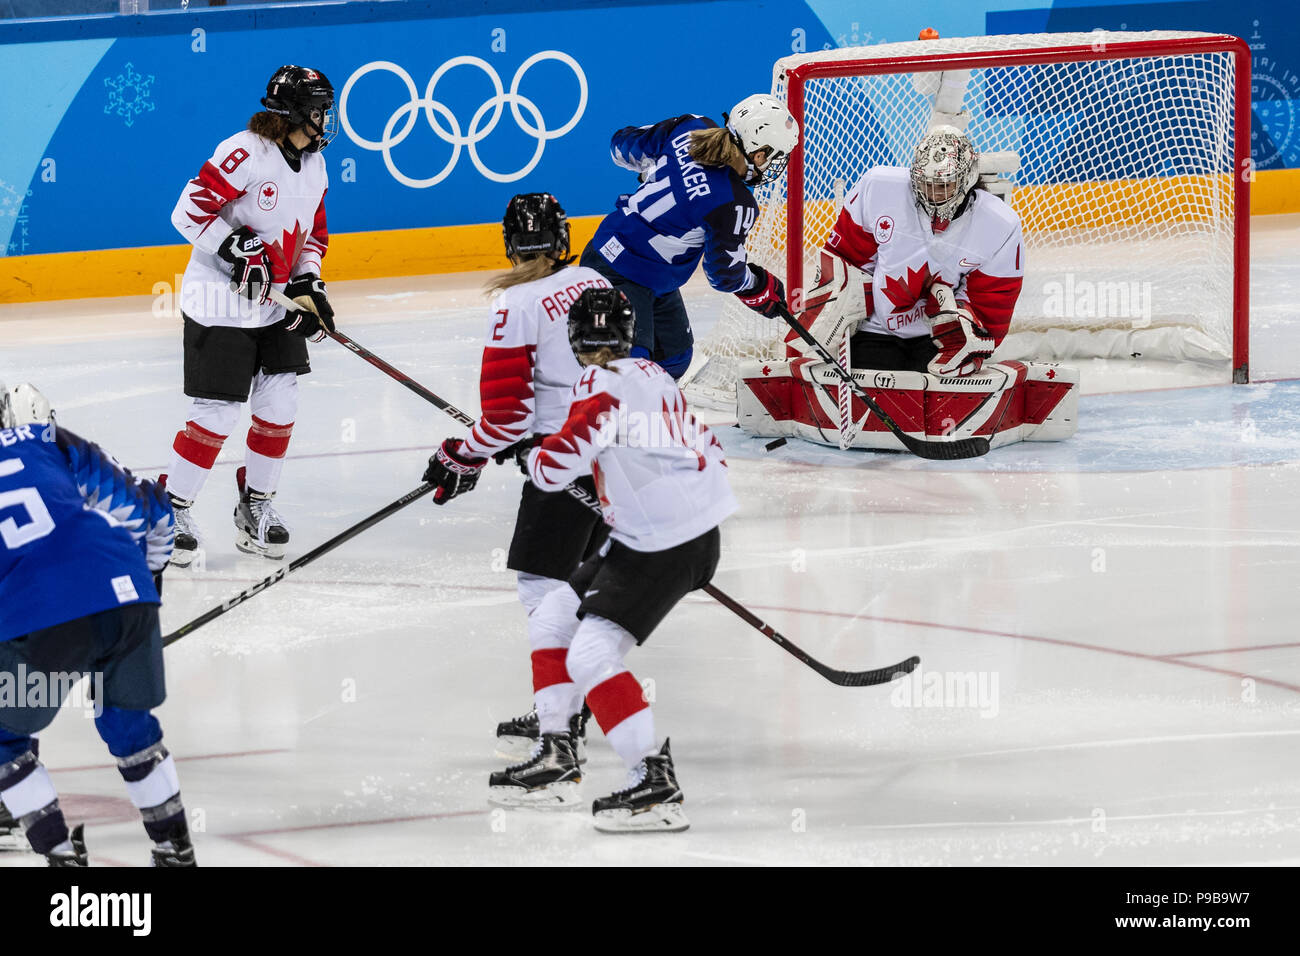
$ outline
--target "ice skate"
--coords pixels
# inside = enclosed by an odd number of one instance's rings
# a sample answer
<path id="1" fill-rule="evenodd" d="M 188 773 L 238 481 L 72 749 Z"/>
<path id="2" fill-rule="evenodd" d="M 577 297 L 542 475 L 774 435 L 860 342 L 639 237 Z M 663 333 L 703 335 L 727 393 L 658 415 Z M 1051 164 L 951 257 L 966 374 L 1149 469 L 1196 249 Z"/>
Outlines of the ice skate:
<path id="1" fill-rule="evenodd" d="M 667 739 L 659 753 L 645 757 L 637 768 L 629 773 L 629 787 L 592 802 L 595 827 L 598 831 L 610 833 L 655 832 L 674 832 L 686 830 L 690 826 L 682 808 L 684 798 L 676 781 L 669 743 Z"/>
<path id="2" fill-rule="evenodd" d="M 240 500 L 234 511 L 234 520 L 237 531 L 236 548 L 246 553 L 259 555 L 275 560 L 283 559 L 289 538 L 289 532 L 282 518 L 271 504 L 275 493 L 268 494 L 247 488 L 245 480 L 245 467 L 240 467 L 236 474 L 240 495 Z"/>
<path id="3" fill-rule="evenodd" d="M 71 832 L 69 840 L 72 846 L 72 851 L 54 851 L 46 855 L 49 867 L 67 868 L 72 867 L 88 867 L 88 856 L 84 838 L 84 824 L 78 824 Z"/>
<path id="4" fill-rule="evenodd" d="M 539 720 L 535 707 L 526 714 L 498 724 L 496 732 L 497 740 L 495 754 L 500 759 L 519 761 L 528 759 L 536 745 L 539 732 Z M 584 702 L 581 711 L 570 719 L 570 729 L 575 741 L 578 764 L 586 763 L 586 726 L 591 713 Z"/>
<path id="5" fill-rule="evenodd" d="M 532 757 L 528 760 L 491 774 L 489 782 L 489 802 L 499 806 L 551 808 L 575 806 L 581 801 L 579 789 L 581 775 L 571 733 L 558 734 L 543 734 L 535 745 Z"/>
<path id="6" fill-rule="evenodd" d="M 26 847 L 21 826 L 2 803 L 0 803 L 0 850 L 20 850 Z"/>
<path id="7" fill-rule="evenodd" d="M 196 521 L 191 512 L 192 501 L 183 500 L 168 491 L 168 497 L 173 509 L 175 534 L 173 550 L 169 563 L 176 567 L 188 567 L 194 560 L 199 550 L 199 538 Z"/>
<path id="8" fill-rule="evenodd" d="M 168 868 L 197 867 L 195 853 L 187 827 L 182 824 L 173 829 L 166 840 L 155 845 L 151 852 L 151 866 Z"/>

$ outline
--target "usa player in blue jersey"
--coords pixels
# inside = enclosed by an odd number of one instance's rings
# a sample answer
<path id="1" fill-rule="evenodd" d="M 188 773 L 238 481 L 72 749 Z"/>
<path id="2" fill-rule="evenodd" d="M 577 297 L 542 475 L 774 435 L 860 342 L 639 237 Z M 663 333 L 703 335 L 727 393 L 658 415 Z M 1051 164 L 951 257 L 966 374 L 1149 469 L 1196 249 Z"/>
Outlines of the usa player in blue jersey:
<path id="1" fill-rule="evenodd" d="M 55 866 L 86 866 L 87 858 L 82 824 L 69 833 L 51 778 L 38 757 L 34 735 L 51 723 L 78 675 L 90 675 L 98 731 L 115 760 L 153 844 L 152 863 L 158 866 L 193 866 L 194 856 L 174 763 L 163 743 L 161 726 L 151 712 L 165 697 L 159 616 L 161 572 L 172 554 L 175 515 L 160 483 L 137 480 L 97 446 L 56 425 L 40 392 L 27 385 L 10 392 L 0 386 L 0 802 L 22 826 L 32 848 Z"/>
<path id="2" fill-rule="evenodd" d="M 610 140 L 614 163 L 640 173 L 641 186 L 633 193 L 620 196 L 615 211 L 606 216 L 581 256 L 581 264 L 600 272 L 630 299 L 637 317 L 632 358 L 651 358 L 677 379 L 687 372 L 693 352 L 693 333 L 679 290 L 702 260 L 709 283 L 717 291 L 736 294 L 745 305 L 771 318 L 785 295 L 781 280 L 748 261 L 743 243 L 758 214 L 751 187 L 779 178 L 800 136 L 797 124 L 780 99 L 758 93 L 739 102 L 719 127 L 710 119 L 688 113 L 649 126 L 620 129 Z"/>

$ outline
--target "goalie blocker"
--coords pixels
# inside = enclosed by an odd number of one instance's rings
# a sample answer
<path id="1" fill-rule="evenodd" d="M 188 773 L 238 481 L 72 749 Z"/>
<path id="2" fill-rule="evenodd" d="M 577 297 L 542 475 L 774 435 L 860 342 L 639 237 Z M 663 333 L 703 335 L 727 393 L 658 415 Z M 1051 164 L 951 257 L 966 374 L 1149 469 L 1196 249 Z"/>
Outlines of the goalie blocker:
<path id="1" fill-rule="evenodd" d="M 1078 369 L 1054 364 L 1008 361 L 985 365 L 979 373 L 961 377 L 906 371 L 851 370 L 855 379 L 907 435 L 929 441 L 985 437 L 993 448 L 1021 441 L 1055 441 L 1071 437 L 1077 429 Z M 905 451 L 901 442 L 852 395 L 847 409 L 839 407 L 840 382 L 830 367 L 813 359 L 797 358 L 786 361 L 747 361 L 738 366 L 737 422 L 745 432 L 761 437 L 797 437 L 830 446 Z"/>

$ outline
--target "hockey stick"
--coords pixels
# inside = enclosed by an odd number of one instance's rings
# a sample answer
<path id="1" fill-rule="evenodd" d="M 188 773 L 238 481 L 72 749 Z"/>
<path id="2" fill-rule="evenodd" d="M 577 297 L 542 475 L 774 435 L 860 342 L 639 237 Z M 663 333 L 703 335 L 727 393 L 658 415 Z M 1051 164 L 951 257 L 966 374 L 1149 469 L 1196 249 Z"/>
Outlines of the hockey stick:
<path id="1" fill-rule="evenodd" d="M 822 362 L 826 363 L 842 382 L 842 387 L 846 385 L 910 452 L 922 458 L 933 460 L 952 460 L 978 457 L 988 453 L 990 445 L 986 438 L 969 438 L 946 441 L 924 441 L 906 434 L 897 424 L 808 330 L 804 328 L 783 303 L 777 303 L 778 314 L 816 353 Z M 821 386 L 829 392 L 829 386 Z"/>
<path id="2" fill-rule="evenodd" d="M 166 647 L 261 592 L 296 571 L 434 490 L 436 485 L 425 483 L 305 554 L 297 558 L 265 579 L 192 620 L 164 637 L 162 643 Z"/>
<path id="3" fill-rule="evenodd" d="M 867 686 L 889 682 L 898 675 L 908 673 L 919 664 L 919 657 L 913 657 L 892 667 L 856 672 L 835 670 L 812 658 L 711 583 L 703 589 L 713 597 L 798 659 L 827 679 L 842 686 Z M 334 332 L 328 334 L 352 351 L 465 425 L 472 426 L 474 421 L 462 412 L 358 344 L 342 333 Z M 598 499 L 577 485 L 571 484 L 564 489 L 568 494 L 603 518 L 604 514 Z M 271 295 L 287 307 L 298 308 L 294 303 L 273 291 Z M 276 578 L 294 569 L 293 564 Z M 256 589 L 272 583 L 269 579 Z"/>
<path id="4" fill-rule="evenodd" d="M 913 671 L 920 664 L 920 658 L 915 655 L 892 666 L 866 671 L 847 671 L 834 669 L 813 658 L 724 592 L 709 583 L 702 589 L 720 603 L 803 663 L 831 682 L 841 686 L 870 686 L 888 683 Z"/>

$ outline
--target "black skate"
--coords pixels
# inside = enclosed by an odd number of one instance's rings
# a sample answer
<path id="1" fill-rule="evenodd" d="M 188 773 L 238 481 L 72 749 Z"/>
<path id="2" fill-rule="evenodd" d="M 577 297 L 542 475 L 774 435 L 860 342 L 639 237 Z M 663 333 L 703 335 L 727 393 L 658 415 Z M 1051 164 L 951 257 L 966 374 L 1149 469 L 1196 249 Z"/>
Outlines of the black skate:
<path id="1" fill-rule="evenodd" d="M 21 849 L 26 846 L 21 826 L 2 803 L 0 803 L 0 850 Z"/>
<path id="2" fill-rule="evenodd" d="M 580 802 L 579 788 L 581 777 L 572 734 L 542 734 L 531 759 L 491 774 L 489 782 L 489 802 L 499 806 L 548 808 L 574 806 Z"/>
<path id="3" fill-rule="evenodd" d="M 88 867 L 88 856 L 84 838 L 84 824 L 79 824 L 72 830 L 69 838 L 73 848 L 72 852 L 53 852 L 46 855 L 49 867 Z"/>
<path id="4" fill-rule="evenodd" d="M 156 867 L 197 867 L 195 854 L 187 826 L 179 825 L 170 832 L 167 839 L 157 844 L 151 851 L 151 866 Z"/>
<path id="5" fill-rule="evenodd" d="M 281 516 L 275 510 L 272 504 L 274 493 L 263 493 L 247 488 L 245 480 L 246 469 L 241 465 L 236 474 L 240 495 L 240 500 L 234 511 L 234 522 L 237 530 L 236 547 L 241 551 L 277 560 L 283 559 L 289 538 L 289 532 Z"/>
<path id="6" fill-rule="evenodd" d="M 175 524 L 175 533 L 173 550 L 170 560 L 171 565 L 178 567 L 188 567 L 194 560 L 197 555 L 199 547 L 197 524 L 190 510 L 194 501 L 182 500 L 168 491 L 168 497 L 173 509 Z"/>
<path id="7" fill-rule="evenodd" d="M 667 739 L 659 753 L 645 757 L 635 772 L 634 781 L 625 789 L 594 801 L 592 810 L 596 830 L 608 833 L 653 832 L 674 832 L 686 830 L 690 826 L 682 808 L 683 796 L 676 780 L 669 743 Z"/>
<path id="8" fill-rule="evenodd" d="M 498 724 L 496 732 L 497 741 L 495 755 L 501 759 L 517 761 L 528 759 L 536 745 L 539 732 L 539 720 L 535 707 L 529 713 Z M 581 712 L 570 719 L 570 730 L 576 742 L 576 751 L 579 765 L 586 762 L 586 728 L 591 712 L 584 702 Z"/>

